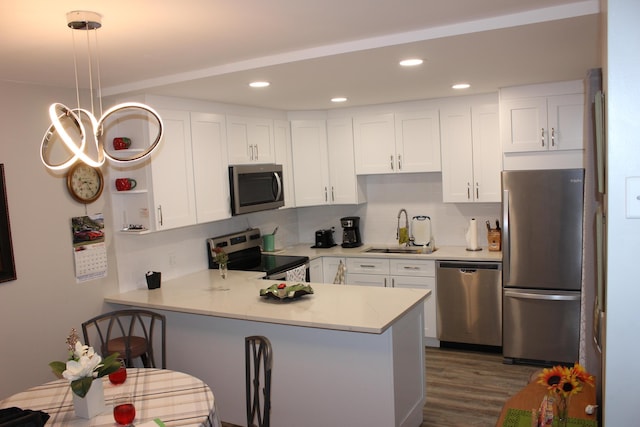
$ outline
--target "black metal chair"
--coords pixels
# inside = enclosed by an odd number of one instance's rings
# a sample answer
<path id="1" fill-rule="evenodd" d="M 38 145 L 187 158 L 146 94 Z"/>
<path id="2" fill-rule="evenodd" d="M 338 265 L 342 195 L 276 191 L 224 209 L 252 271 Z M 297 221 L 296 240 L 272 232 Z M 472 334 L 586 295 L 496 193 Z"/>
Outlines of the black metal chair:
<path id="1" fill-rule="evenodd" d="M 246 389 L 246 403 L 247 427 L 270 427 L 270 410 L 271 406 L 270 397 L 272 362 L 272 349 L 270 341 L 266 337 L 260 336 L 250 336 L 245 338 Z M 253 423 L 256 419 L 257 424 Z"/>
<path id="2" fill-rule="evenodd" d="M 82 324 L 85 345 L 91 345 L 89 335 L 91 328 L 95 328 L 92 336 L 97 336 L 100 346 L 98 350 L 103 358 L 117 351 L 123 359 L 128 367 L 133 367 L 134 358 L 140 358 L 144 367 L 161 368 L 166 370 L 166 316 L 151 311 L 138 309 L 129 309 L 105 313 L 88 320 Z M 159 339 L 160 348 L 161 364 L 156 364 L 154 345 Z"/>

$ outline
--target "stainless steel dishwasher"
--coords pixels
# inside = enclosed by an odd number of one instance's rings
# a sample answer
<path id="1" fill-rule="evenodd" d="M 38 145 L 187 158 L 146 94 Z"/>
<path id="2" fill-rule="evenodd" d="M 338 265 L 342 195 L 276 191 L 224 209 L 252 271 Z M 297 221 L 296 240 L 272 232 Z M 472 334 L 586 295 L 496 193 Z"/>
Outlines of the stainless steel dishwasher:
<path id="1" fill-rule="evenodd" d="M 437 333 L 439 341 L 467 344 L 494 346 L 502 346 L 502 262 L 477 262 L 437 261 Z"/>

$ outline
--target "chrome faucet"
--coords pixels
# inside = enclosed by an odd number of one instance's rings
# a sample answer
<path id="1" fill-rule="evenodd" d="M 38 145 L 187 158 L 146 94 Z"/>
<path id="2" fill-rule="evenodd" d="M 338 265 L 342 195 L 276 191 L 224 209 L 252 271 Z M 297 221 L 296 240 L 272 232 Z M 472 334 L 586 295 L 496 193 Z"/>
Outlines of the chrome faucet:
<path id="1" fill-rule="evenodd" d="M 408 215 L 406 209 L 402 208 L 399 212 L 397 218 L 397 230 L 396 237 L 399 242 L 399 243 L 403 243 L 407 246 L 409 245 L 409 241 L 408 230 L 409 230 Z M 402 214 L 403 212 L 405 216 L 405 227 L 407 234 L 406 239 L 408 240 L 401 242 L 400 239 L 400 221 Z"/>

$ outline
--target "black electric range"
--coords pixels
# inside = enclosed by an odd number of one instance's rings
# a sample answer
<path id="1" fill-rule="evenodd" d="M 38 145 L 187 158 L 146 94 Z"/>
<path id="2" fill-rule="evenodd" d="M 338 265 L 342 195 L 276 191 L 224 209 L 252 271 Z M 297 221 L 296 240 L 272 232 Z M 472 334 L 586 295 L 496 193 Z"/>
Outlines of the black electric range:
<path id="1" fill-rule="evenodd" d="M 255 271 L 264 272 L 268 278 L 277 279 L 287 271 L 306 264 L 310 259 L 305 256 L 293 256 L 262 253 L 260 248 L 261 238 L 260 230 L 257 228 L 253 228 L 240 232 L 207 239 L 207 250 L 210 269 L 219 268 L 215 260 L 214 248 L 220 248 L 226 252 L 228 256 L 228 269 L 232 270 Z"/>

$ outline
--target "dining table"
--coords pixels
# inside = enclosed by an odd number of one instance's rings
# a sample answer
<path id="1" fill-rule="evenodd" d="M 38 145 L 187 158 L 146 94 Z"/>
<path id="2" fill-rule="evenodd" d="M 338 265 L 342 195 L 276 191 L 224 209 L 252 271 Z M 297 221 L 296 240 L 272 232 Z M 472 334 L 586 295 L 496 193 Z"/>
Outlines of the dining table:
<path id="1" fill-rule="evenodd" d="M 74 410 L 72 392 L 68 381 L 64 379 L 55 380 L 15 394 L 1 401 L 0 408 L 18 407 L 22 409 L 46 412 L 50 416 L 46 426 L 79 426 L 84 427 L 117 426 L 113 416 L 113 398 L 119 394 L 128 393 L 132 395 L 136 413 L 133 424 L 137 426 L 158 420 L 168 427 L 187 426 L 222 427 L 213 394 L 208 385 L 201 380 L 186 373 L 165 369 L 143 368 L 127 368 L 127 376 L 124 383 L 115 385 L 110 382 L 107 376 L 94 380 L 103 382 L 106 410 L 90 419 L 77 417 Z"/>

